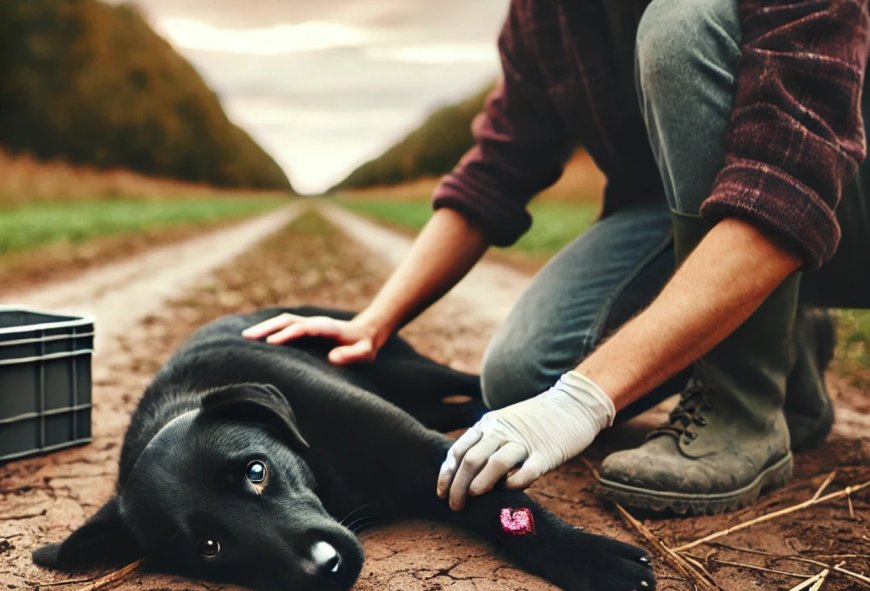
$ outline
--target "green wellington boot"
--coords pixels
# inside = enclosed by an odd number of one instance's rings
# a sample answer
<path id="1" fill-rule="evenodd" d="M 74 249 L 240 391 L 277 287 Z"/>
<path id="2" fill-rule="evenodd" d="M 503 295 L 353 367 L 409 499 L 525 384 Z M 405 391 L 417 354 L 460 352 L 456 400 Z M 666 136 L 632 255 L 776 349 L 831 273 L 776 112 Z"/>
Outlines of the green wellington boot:
<path id="1" fill-rule="evenodd" d="M 799 275 L 795 274 L 785 280 L 737 330 L 694 364 L 694 375 L 668 420 L 648 435 L 647 441 L 639 448 L 614 453 L 607 457 L 600 468 L 599 494 L 624 505 L 659 511 L 670 510 L 682 514 L 713 514 L 737 509 L 755 500 L 762 490 L 782 486 L 792 477 L 792 466 L 789 433 L 783 411 L 786 380 L 794 364 L 794 331 Z M 674 215 L 675 249 L 678 261 L 682 261 L 705 234 L 706 227 L 700 218 Z"/>
<path id="2" fill-rule="evenodd" d="M 784 411 L 790 434 L 792 450 L 797 451 L 816 447 L 820 445 L 831 430 L 834 418 L 833 406 L 824 381 L 824 372 L 833 357 L 836 341 L 836 325 L 830 313 L 825 309 L 798 307 L 795 325 L 796 358 L 794 367 L 787 380 Z"/>

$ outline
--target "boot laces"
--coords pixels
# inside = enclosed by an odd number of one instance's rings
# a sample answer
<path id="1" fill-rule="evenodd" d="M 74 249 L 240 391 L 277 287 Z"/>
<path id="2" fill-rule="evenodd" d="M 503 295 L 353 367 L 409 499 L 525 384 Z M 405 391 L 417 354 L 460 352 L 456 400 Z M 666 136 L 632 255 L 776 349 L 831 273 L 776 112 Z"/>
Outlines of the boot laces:
<path id="1" fill-rule="evenodd" d="M 677 437 L 686 436 L 690 441 L 696 439 L 698 434 L 693 428 L 706 426 L 708 420 L 702 415 L 704 411 L 712 410 L 713 406 L 711 398 L 714 391 L 713 387 L 702 384 L 692 384 L 681 393 L 680 401 L 669 415 L 668 420 L 647 435 L 647 439 L 666 434 L 672 434 Z"/>

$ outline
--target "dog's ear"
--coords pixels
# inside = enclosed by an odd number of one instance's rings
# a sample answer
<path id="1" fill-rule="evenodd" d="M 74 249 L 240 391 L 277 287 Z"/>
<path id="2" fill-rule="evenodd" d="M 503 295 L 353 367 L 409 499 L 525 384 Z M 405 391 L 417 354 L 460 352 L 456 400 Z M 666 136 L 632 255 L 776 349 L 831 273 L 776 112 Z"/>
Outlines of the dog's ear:
<path id="1" fill-rule="evenodd" d="M 247 383 L 232 385 L 213 391 L 202 399 L 203 417 L 215 417 L 230 421 L 240 421 L 258 424 L 271 430 L 293 448 L 305 450 L 309 449 L 309 445 L 299 432 L 295 416 L 288 402 L 278 389 L 270 384 Z"/>
<path id="2" fill-rule="evenodd" d="M 98 512 L 60 544 L 49 544 L 33 551 L 32 556 L 34 562 L 40 566 L 67 571 L 89 570 L 98 567 L 116 567 L 125 565 L 142 557 L 142 552 L 134 537 L 122 521 L 117 497 L 113 497 Z"/>

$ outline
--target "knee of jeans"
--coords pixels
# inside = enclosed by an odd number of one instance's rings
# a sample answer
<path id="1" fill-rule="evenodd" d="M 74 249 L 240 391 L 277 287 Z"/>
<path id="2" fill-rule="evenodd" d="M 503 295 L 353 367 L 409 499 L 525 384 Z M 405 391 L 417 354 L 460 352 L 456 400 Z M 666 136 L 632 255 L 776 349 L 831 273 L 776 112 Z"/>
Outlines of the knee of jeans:
<path id="1" fill-rule="evenodd" d="M 525 356 L 521 352 L 490 348 L 484 357 L 481 375 L 481 387 L 484 404 L 490 409 L 498 409 L 532 397 L 542 392 L 547 387 L 540 385 L 542 381 L 539 370 L 533 361 Z"/>
<path id="2" fill-rule="evenodd" d="M 638 27 L 636 43 L 636 64 L 639 89 L 647 102 L 661 101 L 671 104 L 675 101 L 692 100 L 692 94 L 686 91 L 689 85 L 703 83 L 706 74 L 712 66 L 724 72 L 730 71 L 732 65 L 730 61 L 739 57 L 739 24 L 735 0 L 653 0 L 646 9 Z"/>

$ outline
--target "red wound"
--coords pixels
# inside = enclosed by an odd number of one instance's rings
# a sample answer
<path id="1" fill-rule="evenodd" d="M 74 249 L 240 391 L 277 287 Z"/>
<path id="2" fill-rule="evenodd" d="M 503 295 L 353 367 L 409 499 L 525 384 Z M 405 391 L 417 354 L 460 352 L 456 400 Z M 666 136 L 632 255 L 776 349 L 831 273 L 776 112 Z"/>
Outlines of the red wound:
<path id="1" fill-rule="evenodd" d="M 524 507 L 519 509 L 505 508 L 501 509 L 500 516 L 500 521 L 503 531 L 512 535 L 520 536 L 534 533 L 534 518 L 531 510 Z"/>

